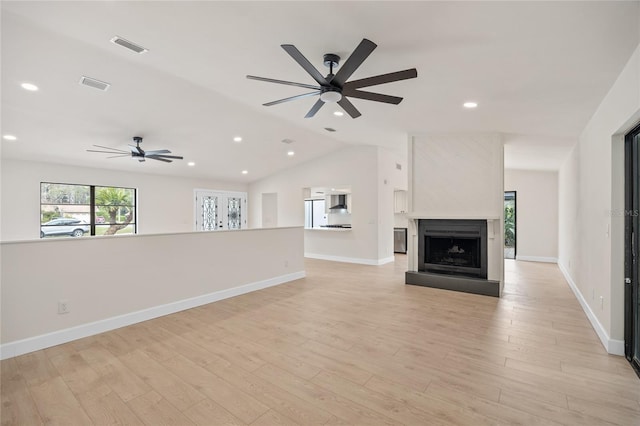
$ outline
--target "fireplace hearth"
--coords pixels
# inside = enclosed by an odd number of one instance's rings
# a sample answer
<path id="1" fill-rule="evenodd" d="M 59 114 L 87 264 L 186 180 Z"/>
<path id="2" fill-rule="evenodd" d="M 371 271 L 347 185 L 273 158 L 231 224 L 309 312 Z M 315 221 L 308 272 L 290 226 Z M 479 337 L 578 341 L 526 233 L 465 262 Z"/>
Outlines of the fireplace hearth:
<path id="1" fill-rule="evenodd" d="M 406 273 L 405 283 L 494 296 L 499 296 L 499 282 L 487 280 L 488 274 L 488 253 L 487 220 L 418 219 L 418 256 L 417 271 L 410 271 Z"/>

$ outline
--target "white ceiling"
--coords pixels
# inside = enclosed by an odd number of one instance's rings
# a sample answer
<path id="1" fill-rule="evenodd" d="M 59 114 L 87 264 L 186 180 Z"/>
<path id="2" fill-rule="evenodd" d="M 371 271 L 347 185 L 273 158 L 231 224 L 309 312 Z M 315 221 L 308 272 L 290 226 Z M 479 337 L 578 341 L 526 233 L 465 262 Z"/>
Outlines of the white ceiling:
<path id="1" fill-rule="evenodd" d="M 332 151 L 348 143 L 399 146 L 412 133 L 504 132 L 506 167 L 556 170 L 640 41 L 640 2 L 267 2 L 2 2 L 2 134 L 14 134 L 20 139 L 15 142 L 2 141 L 2 156 L 98 167 L 249 182 Z M 375 87 L 369 90 L 405 97 L 398 107 L 356 99 L 352 101 L 363 114 L 361 118 L 334 117 L 328 104 L 312 119 L 303 118 L 316 99 L 309 98 L 265 108 L 262 103 L 302 93 L 307 90 L 245 79 L 248 74 L 312 84 L 313 80 L 281 49 L 280 44 L 293 43 L 323 74 L 322 54 L 337 53 L 345 60 L 364 36 L 379 46 L 350 79 L 355 79 L 415 67 L 419 78 Z M 146 149 L 168 148 L 186 159 L 170 164 L 148 161 L 142 164 L 127 158 L 105 159 L 102 155 L 85 152 L 93 144 L 125 148 L 133 135 L 143 136 Z M 136 55 L 108 41 L 116 34 L 150 49 L 146 54 Z M 100 92 L 77 84 L 82 74 L 113 84 L 107 92 Z M 36 84 L 42 89 L 31 94 L 18 86 L 27 80 Z M 477 110 L 465 110 L 461 104 L 468 99 L 479 102 Z M 231 141 L 236 134 L 243 137 L 241 144 Z M 338 132 L 328 134 L 323 127 L 334 127 Z M 290 146 L 280 142 L 284 138 L 295 140 Z M 297 152 L 293 158 L 285 154 L 290 148 Z M 196 161 L 196 167 L 188 168 L 185 162 Z"/>

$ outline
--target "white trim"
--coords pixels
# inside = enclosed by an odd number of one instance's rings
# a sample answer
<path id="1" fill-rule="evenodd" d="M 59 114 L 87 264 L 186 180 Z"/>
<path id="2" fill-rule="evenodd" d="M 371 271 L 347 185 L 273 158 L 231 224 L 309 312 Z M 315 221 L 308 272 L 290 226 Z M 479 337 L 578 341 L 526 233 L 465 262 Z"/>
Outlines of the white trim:
<path id="1" fill-rule="evenodd" d="M 538 262 L 553 263 L 558 263 L 558 259 L 555 257 L 551 257 L 529 256 L 525 256 L 517 255 L 515 260 L 524 261 Z"/>
<path id="2" fill-rule="evenodd" d="M 304 256 L 308 258 L 340 262 L 349 263 L 369 265 L 377 266 L 382 265 L 388 263 L 394 262 L 395 258 L 394 256 L 389 257 L 380 259 L 371 259 L 355 258 L 329 255 L 309 253 L 305 253 Z"/>
<path id="3" fill-rule="evenodd" d="M 156 318 L 229 298 L 303 278 L 307 275 L 304 270 L 219 291 L 154 307 L 69 328 L 37 336 L 0 345 L 0 359 L 6 359 L 68 342 Z"/>
<path id="4" fill-rule="evenodd" d="M 608 334 L 588 304 L 567 270 L 561 263 L 558 263 L 559 268 L 564 276 L 566 281 L 576 297 L 584 311 L 592 326 L 596 332 L 602 344 L 609 354 L 624 356 L 624 341 L 614 339 L 610 339 Z"/>

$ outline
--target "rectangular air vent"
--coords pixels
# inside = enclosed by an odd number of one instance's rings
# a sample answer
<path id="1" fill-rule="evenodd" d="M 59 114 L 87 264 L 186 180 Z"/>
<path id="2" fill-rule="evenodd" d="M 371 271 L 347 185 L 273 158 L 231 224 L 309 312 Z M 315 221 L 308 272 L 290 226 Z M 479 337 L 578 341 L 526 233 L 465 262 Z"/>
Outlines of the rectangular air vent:
<path id="1" fill-rule="evenodd" d="M 118 36 L 114 36 L 110 41 L 115 44 L 119 45 L 139 54 L 144 53 L 148 51 L 149 50 L 145 48 L 132 42 L 122 38 Z"/>
<path id="2" fill-rule="evenodd" d="M 110 86 L 110 84 L 99 80 L 84 76 L 83 75 L 79 83 L 83 85 L 104 91 L 106 91 Z"/>

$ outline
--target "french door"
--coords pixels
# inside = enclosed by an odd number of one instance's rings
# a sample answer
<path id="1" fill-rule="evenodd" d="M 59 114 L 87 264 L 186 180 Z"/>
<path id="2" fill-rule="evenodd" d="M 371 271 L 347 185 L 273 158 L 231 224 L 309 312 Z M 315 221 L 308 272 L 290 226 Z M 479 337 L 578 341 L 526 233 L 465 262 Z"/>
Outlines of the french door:
<path id="1" fill-rule="evenodd" d="M 640 377 L 640 125 L 625 136 L 625 356 L 630 362 Z"/>
<path id="2" fill-rule="evenodd" d="M 235 192 L 195 190 L 195 230 L 200 231 L 231 230 L 243 229 L 247 227 L 247 194 L 242 192 Z"/>

